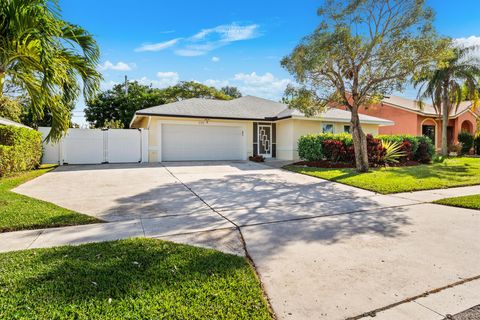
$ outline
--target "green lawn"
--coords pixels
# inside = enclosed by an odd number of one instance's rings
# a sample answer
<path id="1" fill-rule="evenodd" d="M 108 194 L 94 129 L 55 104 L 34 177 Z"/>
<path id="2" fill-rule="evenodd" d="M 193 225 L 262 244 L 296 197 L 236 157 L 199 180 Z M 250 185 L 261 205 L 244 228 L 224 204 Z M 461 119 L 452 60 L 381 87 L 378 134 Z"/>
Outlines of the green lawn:
<path id="1" fill-rule="evenodd" d="M 394 167 L 374 169 L 367 173 L 358 173 L 353 169 L 334 169 L 312 168 L 296 166 L 287 166 L 286 169 L 296 172 L 334 181 L 385 194 L 410 191 L 443 188 L 471 185 L 480 184 L 480 158 L 452 158 L 446 160 L 442 163 L 409 167 Z"/>
<path id="2" fill-rule="evenodd" d="M 245 258 L 216 251 L 152 239 L 130 239 L 111 242 L 31 250 L 0 254 L 0 319 L 267 319 L 271 319 L 260 285 L 252 268 Z"/>
<path id="3" fill-rule="evenodd" d="M 434 202 L 434 203 L 451 206 L 467 208 L 480 210 L 480 194 L 478 195 L 465 196 L 450 198 L 443 199 L 435 201 Z"/>
<path id="4" fill-rule="evenodd" d="M 102 222 L 95 218 L 68 210 L 47 202 L 38 200 L 11 192 L 10 190 L 23 183 L 54 169 L 55 166 L 50 165 L 48 166 L 42 166 L 40 169 L 16 174 L 10 177 L 0 178 L 0 232 L 5 232 L 26 229 L 33 229 L 83 224 Z"/>

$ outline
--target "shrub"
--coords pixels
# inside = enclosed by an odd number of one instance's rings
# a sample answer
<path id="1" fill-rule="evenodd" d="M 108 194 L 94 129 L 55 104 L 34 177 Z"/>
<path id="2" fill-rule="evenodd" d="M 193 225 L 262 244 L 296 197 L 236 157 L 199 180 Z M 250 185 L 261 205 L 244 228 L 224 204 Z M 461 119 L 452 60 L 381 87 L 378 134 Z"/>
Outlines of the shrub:
<path id="1" fill-rule="evenodd" d="M 477 133 L 477 134 L 474 141 L 476 152 L 477 155 L 480 155 L 480 133 Z"/>
<path id="2" fill-rule="evenodd" d="M 367 151 L 370 165 L 376 166 L 384 164 L 386 151 L 381 142 L 396 144 L 400 144 L 399 152 L 404 156 L 398 158 L 398 162 L 405 162 L 409 160 L 415 160 L 424 163 L 429 163 L 435 153 L 435 148 L 430 138 L 422 136 L 400 135 L 380 135 L 374 138 L 370 133 L 367 137 Z M 355 159 L 352 136 L 349 134 L 337 134 L 327 133 L 325 134 L 313 134 L 300 137 L 298 145 L 298 150 L 300 158 L 311 162 L 326 159 L 335 162 L 344 162 L 353 163 Z M 324 150 L 327 146 L 328 150 Z"/>
<path id="3" fill-rule="evenodd" d="M 318 161 L 323 160 L 325 156 L 323 152 L 323 147 L 322 143 L 326 140 L 334 140 L 342 142 L 346 148 L 352 145 L 353 141 L 351 135 L 346 133 L 340 134 L 325 133 L 323 134 L 313 134 L 301 136 L 298 142 L 298 152 L 300 158 L 309 161 Z"/>
<path id="4" fill-rule="evenodd" d="M 371 134 L 367 134 L 366 138 L 367 140 L 367 148 L 368 160 L 370 165 L 377 166 L 383 164 L 383 159 L 385 155 L 385 149 L 382 144 L 382 142 L 380 139 L 374 138 Z"/>
<path id="5" fill-rule="evenodd" d="M 415 160 L 420 162 L 423 163 L 430 163 L 435 153 L 435 148 L 432 141 L 429 137 L 423 136 L 419 136 L 421 137 L 417 137 L 418 141 L 419 142 L 417 151 L 415 154 Z"/>
<path id="6" fill-rule="evenodd" d="M 402 146 L 407 145 L 411 146 L 411 144 L 407 141 L 400 142 L 400 141 L 393 142 L 391 141 L 386 141 L 382 140 L 382 145 L 385 150 L 385 153 L 382 160 L 385 163 L 399 163 L 401 159 L 405 159 L 406 158 L 406 154 L 402 151 Z"/>
<path id="7" fill-rule="evenodd" d="M 473 146 L 474 141 L 474 137 L 473 135 L 465 131 L 458 134 L 458 140 L 461 144 L 462 146 L 461 150 L 461 154 L 468 154 L 471 149 Z"/>
<path id="8" fill-rule="evenodd" d="M 8 126 L 0 126 L 0 177 L 16 172 L 21 171 L 34 169 L 38 167 L 41 161 L 42 153 L 42 140 L 41 133 L 28 128 Z"/>
<path id="9" fill-rule="evenodd" d="M 393 143 L 400 143 L 401 145 L 400 151 L 405 155 L 397 160 L 401 161 L 399 162 L 404 162 L 410 160 L 414 160 L 416 151 L 417 153 L 419 143 L 418 138 L 420 138 L 415 136 L 409 135 L 380 135 L 375 138 L 381 139 L 383 141 Z"/>
<path id="10" fill-rule="evenodd" d="M 330 161 L 335 162 L 340 162 L 338 161 L 344 162 L 346 157 L 347 150 L 345 145 L 342 141 L 329 139 L 330 140 L 324 140 L 322 143 L 323 153 L 325 158 Z"/>

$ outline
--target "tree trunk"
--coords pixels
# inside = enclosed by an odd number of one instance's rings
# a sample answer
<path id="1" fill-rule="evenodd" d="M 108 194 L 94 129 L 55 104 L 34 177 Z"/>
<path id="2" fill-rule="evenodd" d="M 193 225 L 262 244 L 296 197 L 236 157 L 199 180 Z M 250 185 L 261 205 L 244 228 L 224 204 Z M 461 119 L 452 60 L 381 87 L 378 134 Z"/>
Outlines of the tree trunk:
<path id="1" fill-rule="evenodd" d="M 449 112 L 449 107 L 448 86 L 448 82 L 445 82 L 444 84 L 442 96 L 442 128 L 441 149 L 441 153 L 444 157 L 448 155 L 448 149 L 447 132 L 448 128 Z M 434 146 L 435 144 L 437 142 L 434 142 Z"/>
<path id="2" fill-rule="evenodd" d="M 5 72 L 1 69 L 0 70 L 0 97 L 3 96 L 3 91 L 5 80 L 5 76 L 6 76 Z"/>
<path id="3" fill-rule="evenodd" d="M 354 106 L 351 111 L 352 136 L 355 153 L 356 168 L 358 172 L 366 172 L 369 170 L 368 157 L 367 144 L 366 137 L 361 127 L 358 112 L 358 107 Z"/>

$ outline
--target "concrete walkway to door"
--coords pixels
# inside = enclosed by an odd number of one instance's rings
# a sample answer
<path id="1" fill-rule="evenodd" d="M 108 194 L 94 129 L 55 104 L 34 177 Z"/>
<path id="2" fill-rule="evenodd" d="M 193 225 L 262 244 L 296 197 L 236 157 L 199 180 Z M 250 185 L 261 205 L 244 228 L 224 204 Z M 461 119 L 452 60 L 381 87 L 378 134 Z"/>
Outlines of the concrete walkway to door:
<path id="1" fill-rule="evenodd" d="M 167 163 L 163 165 L 112 165 L 63 167 L 21 186 L 14 191 L 58 204 L 112 222 L 107 224 L 44 230 L 40 234 L 30 231 L 1 234 L 0 241 L 24 238 L 31 242 L 27 247 L 55 245 L 55 239 L 68 243 L 95 241 L 94 233 L 101 240 L 135 236 L 176 237 L 180 241 L 190 242 L 198 239 L 197 234 L 204 234 L 203 240 L 198 240 L 197 244 L 211 246 L 224 242 L 218 248 L 235 253 L 242 253 L 243 247 L 238 229 L 256 266 L 276 314 L 281 319 L 343 319 L 388 306 L 429 291 L 456 283 L 461 279 L 470 279 L 480 275 L 480 243 L 478 239 L 479 211 L 453 208 L 424 203 L 423 199 L 402 195 L 385 196 L 343 185 L 248 162 L 208 162 L 204 163 Z M 422 319 L 440 315 L 424 307 L 426 316 Z M 479 188 L 470 190 L 480 193 Z"/>

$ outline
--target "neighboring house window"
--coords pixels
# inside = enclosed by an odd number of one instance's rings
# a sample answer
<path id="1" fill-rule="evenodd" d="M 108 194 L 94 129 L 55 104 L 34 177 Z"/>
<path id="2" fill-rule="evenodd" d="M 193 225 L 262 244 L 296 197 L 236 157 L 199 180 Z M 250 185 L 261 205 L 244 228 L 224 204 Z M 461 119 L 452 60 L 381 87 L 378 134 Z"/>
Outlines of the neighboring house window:
<path id="1" fill-rule="evenodd" d="M 333 133 L 334 129 L 333 131 L 333 124 L 323 124 L 322 127 L 322 132 L 325 133 Z"/>
<path id="2" fill-rule="evenodd" d="M 435 145 L 435 126 L 431 125 L 422 125 L 422 135 L 429 137 Z"/>
<path id="3" fill-rule="evenodd" d="M 349 125 L 344 125 L 344 133 L 351 133 L 351 126 Z"/>

